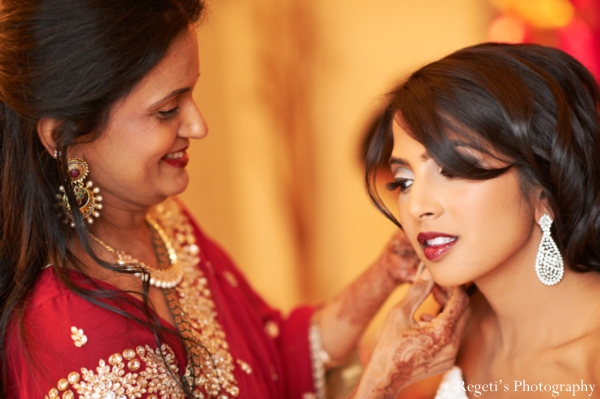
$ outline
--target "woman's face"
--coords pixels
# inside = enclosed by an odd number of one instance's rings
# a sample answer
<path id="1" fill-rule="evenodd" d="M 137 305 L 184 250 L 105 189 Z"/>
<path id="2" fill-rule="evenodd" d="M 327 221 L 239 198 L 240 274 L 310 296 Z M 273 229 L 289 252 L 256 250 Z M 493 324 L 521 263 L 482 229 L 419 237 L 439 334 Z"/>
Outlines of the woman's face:
<path id="1" fill-rule="evenodd" d="M 534 268 L 535 258 L 541 235 L 536 221 L 542 213 L 541 201 L 526 201 L 519 186 L 519 177 L 514 167 L 494 179 L 476 181 L 449 177 L 443 170 L 428 154 L 424 146 L 411 137 L 398 123 L 394 122 L 393 129 L 394 145 L 391 160 L 391 166 L 396 184 L 399 188 L 399 220 L 407 236 L 437 283 L 444 286 L 458 285 L 492 276 L 500 271 L 515 268 L 529 267 L 531 274 L 535 276 Z M 460 146 L 459 151 L 464 151 L 479 160 L 482 166 L 495 168 L 506 166 L 492 156 Z"/>
<path id="2" fill-rule="evenodd" d="M 196 33 L 191 27 L 187 32 L 175 41 L 165 56 L 133 90 L 130 94 L 115 104 L 111 111 L 107 125 L 95 141 L 74 146 L 68 156 L 80 156 L 88 162 L 90 169 L 90 179 L 100 188 L 105 208 L 112 206 L 128 209 L 131 205 L 145 207 L 161 202 L 169 196 L 181 193 L 188 185 L 188 175 L 185 169 L 188 159 L 186 151 L 190 138 L 201 139 L 207 134 L 207 126 L 192 97 L 192 93 L 199 75 L 199 66 Z"/>

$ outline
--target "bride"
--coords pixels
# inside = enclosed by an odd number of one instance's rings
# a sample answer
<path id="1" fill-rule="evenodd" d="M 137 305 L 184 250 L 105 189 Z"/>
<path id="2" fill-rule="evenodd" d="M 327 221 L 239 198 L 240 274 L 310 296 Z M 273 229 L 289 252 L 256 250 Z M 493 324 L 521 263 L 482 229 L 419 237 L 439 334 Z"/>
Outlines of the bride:
<path id="1" fill-rule="evenodd" d="M 366 182 L 371 198 L 384 214 L 401 227 L 438 285 L 449 286 L 473 283 L 475 289 L 471 299 L 472 315 L 453 370 L 446 375 L 436 398 L 537 398 L 597 395 L 600 372 L 595 356 L 600 350 L 600 120 L 600 93 L 593 77 L 577 60 L 559 50 L 536 45 L 487 44 L 465 48 L 419 69 L 389 95 L 389 103 L 377 134 L 372 138 L 367 156 Z M 394 178 L 387 188 L 399 189 L 397 218 L 384 206 L 375 188 L 377 165 L 389 161 Z"/>

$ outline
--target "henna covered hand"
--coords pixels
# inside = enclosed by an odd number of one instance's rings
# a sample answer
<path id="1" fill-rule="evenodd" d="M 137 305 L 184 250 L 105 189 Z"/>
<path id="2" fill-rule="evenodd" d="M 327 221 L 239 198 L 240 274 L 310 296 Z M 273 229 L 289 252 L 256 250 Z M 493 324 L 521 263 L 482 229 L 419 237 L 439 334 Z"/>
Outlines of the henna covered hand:
<path id="1" fill-rule="evenodd" d="M 378 261 L 380 264 L 397 284 L 414 281 L 414 280 L 420 261 L 410 242 L 402 231 L 398 230 L 393 236 L 382 253 Z"/>
<path id="2" fill-rule="evenodd" d="M 359 384 L 352 398 L 378 398 L 394 398 L 400 389 L 423 378 L 446 371 L 453 365 L 469 315 L 468 297 L 461 287 L 444 288 L 438 287 L 447 295 L 435 295 L 447 303 L 442 303 L 444 309 L 438 316 L 427 322 L 417 322 L 414 318 L 414 313 L 434 287 L 429 272 L 425 270 L 423 278 L 418 279 L 411 287 L 402 301 L 391 309 L 377 336 L 371 357 Z"/>

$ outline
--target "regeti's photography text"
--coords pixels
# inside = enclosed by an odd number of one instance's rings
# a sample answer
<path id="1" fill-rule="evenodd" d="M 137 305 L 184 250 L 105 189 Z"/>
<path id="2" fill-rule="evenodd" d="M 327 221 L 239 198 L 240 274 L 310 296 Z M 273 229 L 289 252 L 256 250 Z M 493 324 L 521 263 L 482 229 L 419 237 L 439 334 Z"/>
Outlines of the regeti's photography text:
<path id="1" fill-rule="evenodd" d="M 594 392 L 596 384 L 586 384 L 583 379 L 576 383 L 565 383 L 555 384 L 522 380 L 507 381 L 499 380 L 485 384 L 465 384 L 464 380 L 459 383 L 459 388 L 465 392 L 470 392 L 476 397 L 483 397 L 488 393 L 508 392 L 515 393 L 520 393 L 522 397 L 526 397 L 528 393 L 533 393 L 546 392 L 552 397 L 591 397 Z"/>

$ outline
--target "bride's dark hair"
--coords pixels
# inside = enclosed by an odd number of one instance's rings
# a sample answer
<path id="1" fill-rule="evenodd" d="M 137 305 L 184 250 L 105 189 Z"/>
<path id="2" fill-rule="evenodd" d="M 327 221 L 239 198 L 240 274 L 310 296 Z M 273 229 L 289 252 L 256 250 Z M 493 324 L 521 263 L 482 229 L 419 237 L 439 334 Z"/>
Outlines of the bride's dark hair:
<path id="1" fill-rule="evenodd" d="M 393 145 L 392 124 L 395 120 L 426 148 L 428 154 L 452 176 L 473 180 L 493 179 L 513 166 L 518 171 L 524 196 L 530 196 L 532 187 L 540 187 L 554 215 L 552 233 L 567 265 L 578 271 L 600 270 L 600 94 L 597 83 L 587 69 L 574 58 L 560 50 L 533 44 L 519 45 L 487 43 L 463 49 L 419 69 L 389 94 L 387 107 L 382 117 L 377 132 L 370 141 L 366 156 L 365 182 L 372 201 L 393 222 L 401 226 L 382 202 L 375 185 L 378 164 L 388 163 Z M 505 161 L 508 166 L 498 169 L 485 168 L 455 148 L 457 140 Z"/>
<path id="2" fill-rule="evenodd" d="M 21 325 L 29 296 L 43 267 L 51 262 L 59 277 L 72 291 L 90 301 L 118 312 L 119 308 L 106 302 L 116 294 L 102 290 L 87 290 L 72 282 L 64 266 L 79 267 L 80 263 L 66 244 L 76 235 L 92 258 L 98 260 L 91 250 L 85 222 L 79 212 L 74 212 L 75 228 L 71 228 L 60 220 L 56 210 L 58 186 L 70 186 L 66 170 L 66 149 L 79 142 L 93 140 L 102 129 L 115 102 L 127 95 L 164 56 L 173 42 L 198 20 L 203 10 L 203 0 L 3 0 L 0 4 L 0 355 L 2 362 L 2 398 L 6 395 L 6 334 L 10 323 Z M 45 149 L 38 136 L 37 125 L 41 118 L 54 118 L 61 122 L 54 132 L 59 157 L 55 160 Z M 145 312 L 148 319 L 137 321 L 152 328 L 158 340 L 160 331 L 157 321 L 148 309 L 147 294 Z M 148 284 L 144 285 L 144 294 L 148 293 Z M 70 203 L 75 203 L 71 192 Z"/>

